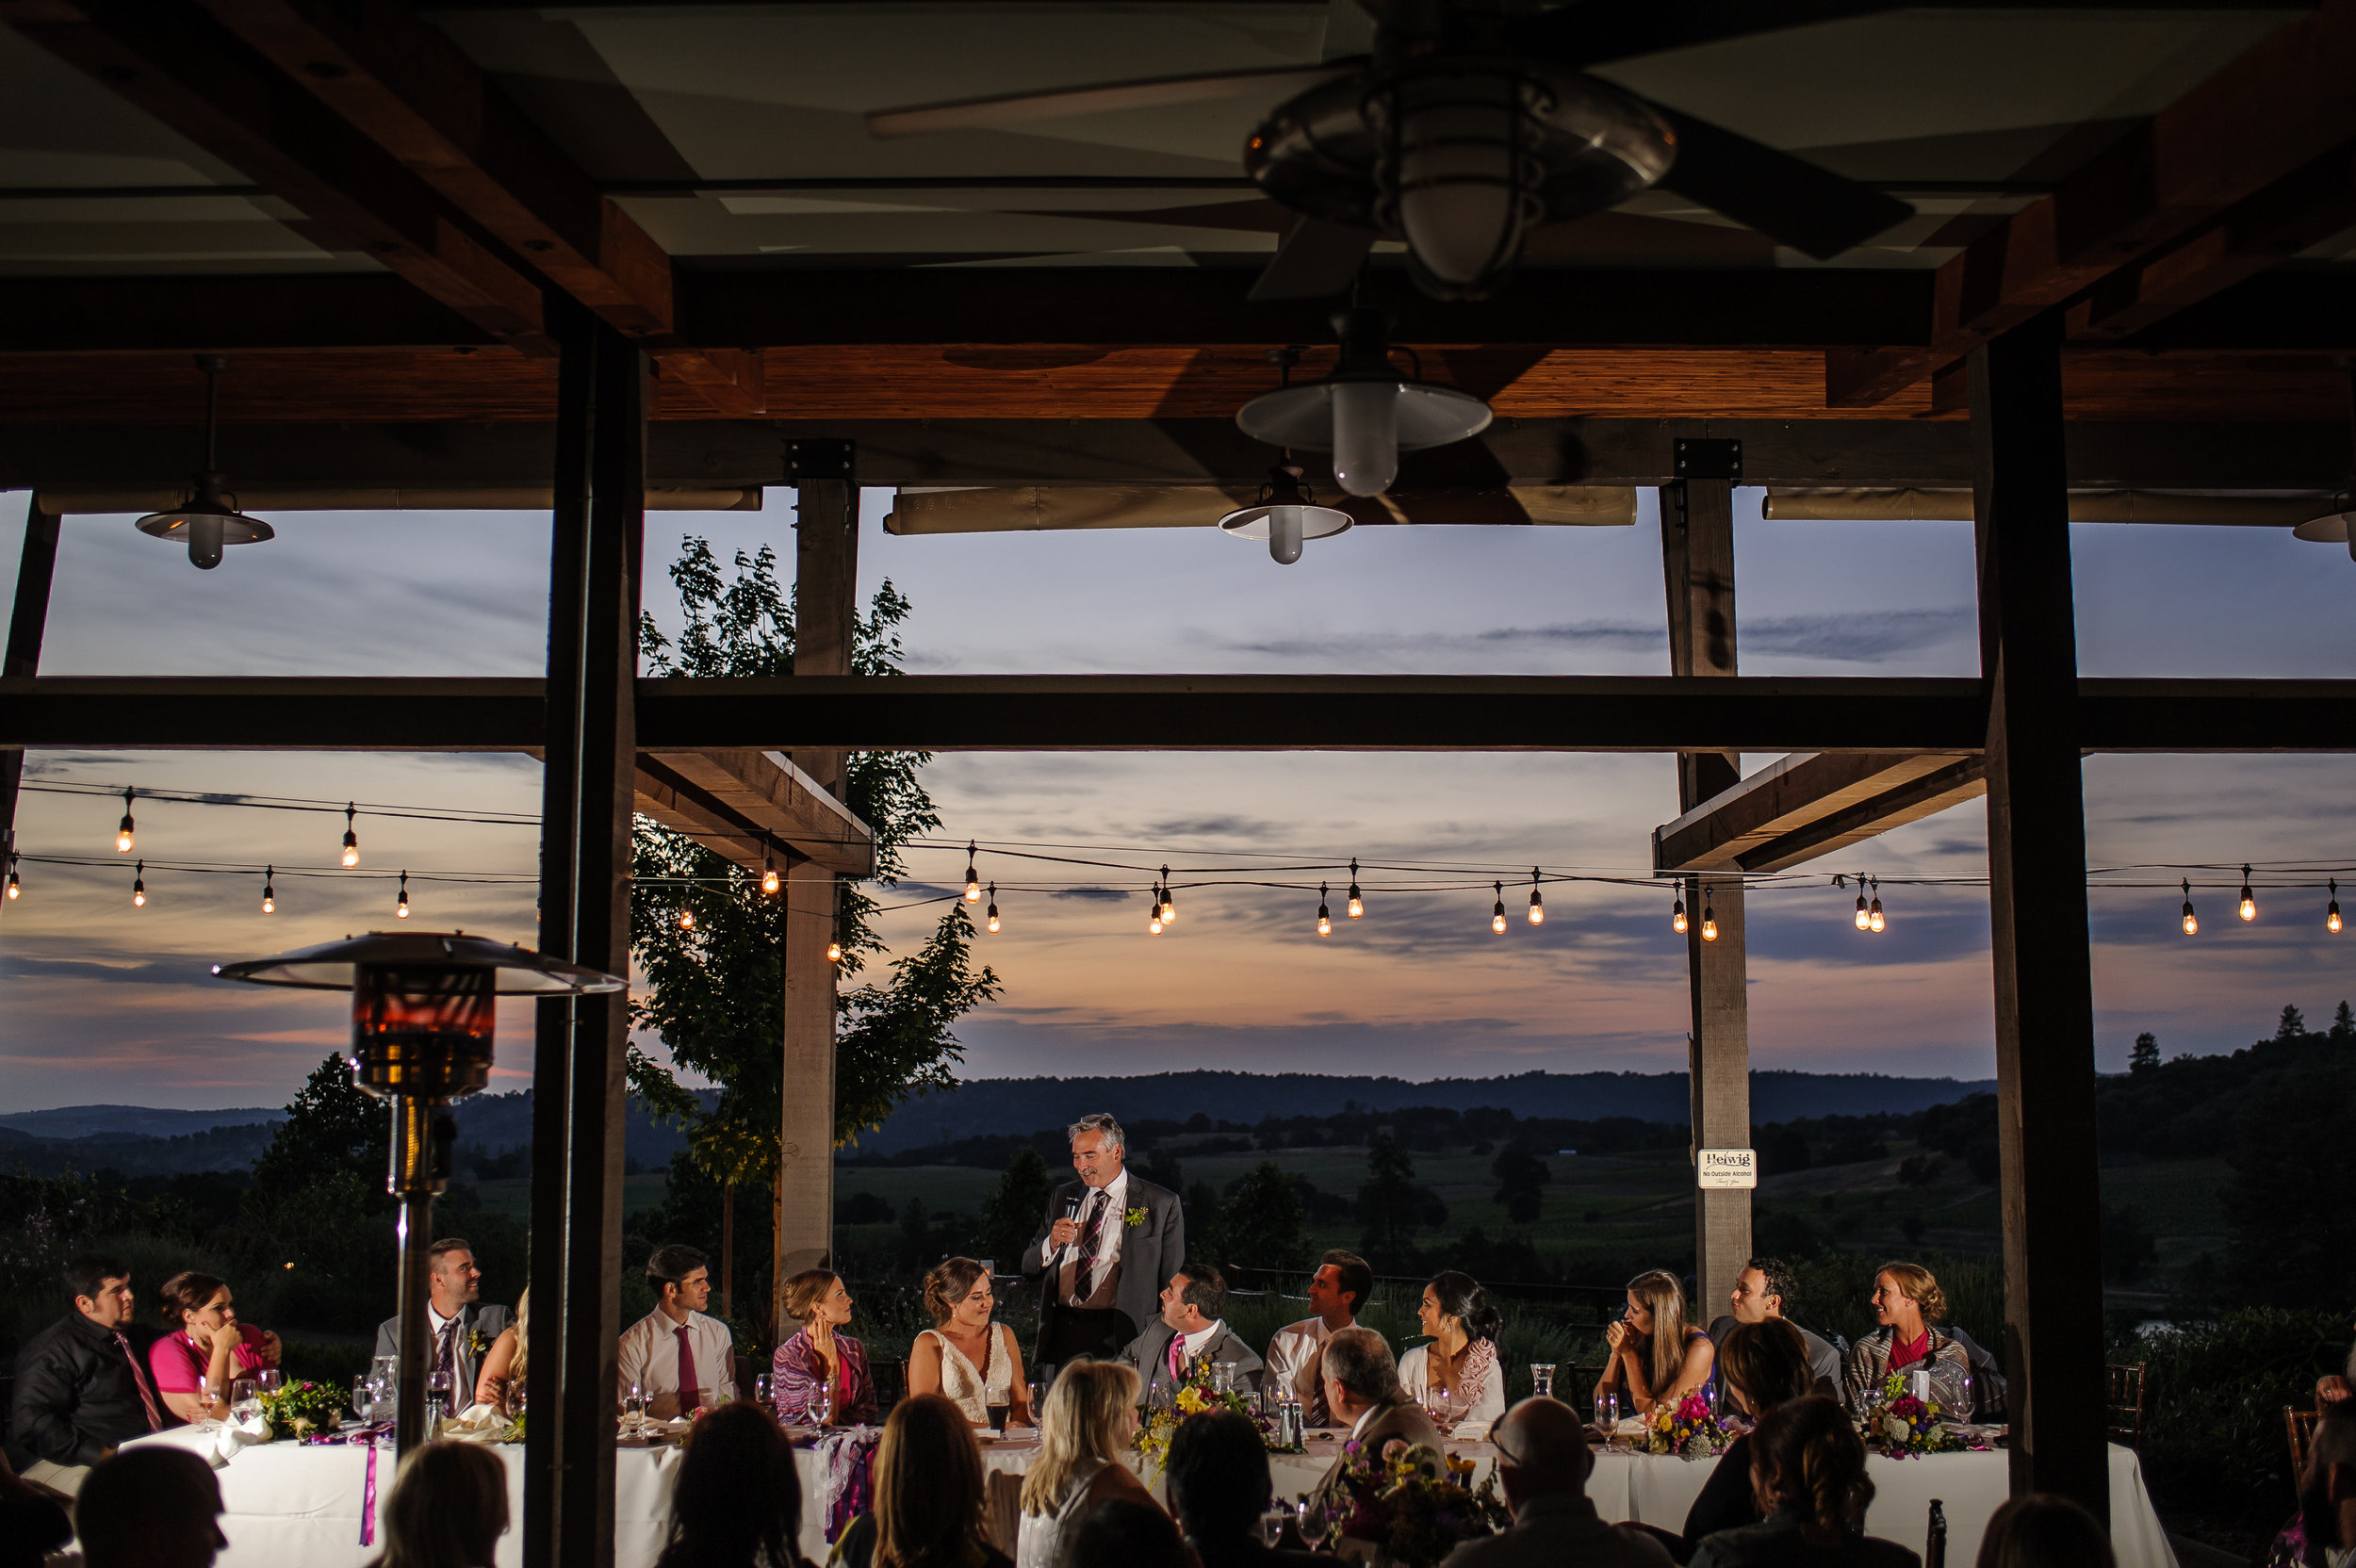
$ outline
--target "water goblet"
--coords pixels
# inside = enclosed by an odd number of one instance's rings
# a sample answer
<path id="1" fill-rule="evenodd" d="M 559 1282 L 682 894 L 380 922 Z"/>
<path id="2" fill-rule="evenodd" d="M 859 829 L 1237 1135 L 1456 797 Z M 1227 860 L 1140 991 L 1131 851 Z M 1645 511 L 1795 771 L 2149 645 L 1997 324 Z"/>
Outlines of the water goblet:
<path id="1" fill-rule="evenodd" d="M 1261 1533 L 1264 1544 L 1270 1548 L 1276 1548 L 1282 1541 L 1287 1527 L 1294 1522 L 1294 1510 L 1283 1504 L 1276 1504 L 1265 1511 L 1261 1517 Z"/>
<path id="2" fill-rule="evenodd" d="M 768 1374 L 755 1375 L 753 1380 L 752 1396 L 755 1402 L 769 1407 L 772 1403 L 772 1379 Z"/>
<path id="3" fill-rule="evenodd" d="M 238 1378 L 230 1384 L 230 1407 L 232 1415 L 243 1426 L 260 1415 L 262 1409 L 259 1387 L 255 1380 L 249 1378 Z"/>
<path id="4" fill-rule="evenodd" d="M 1530 1367 L 1532 1382 L 1533 1396 L 1539 1397 L 1552 1397 L 1553 1384 L 1556 1367 L 1554 1364 L 1530 1364 Z"/>
<path id="5" fill-rule="evenodd" d="M 350 1407 L 356 1420 L 364 1424 L 369 1420 L 369 1412 L 374 1399 L 371 1380 L 365 1374 L 354 1376 L 352 1381 L 350 1399 Z"/>
<path id="6" fill-rule="evenodd" d="M 643 1428 L 646 1418 L 646 1397 L 642 1387 L 632 1383 L 626 1389 L 623 1399 L 622 1431 L 625 1436 L 637 1436 Z"/>
<path id="7" fill-rule="evenodd" d="M 281 1368 L 267 1366 L 254 1369 L 252 1375 L 260 1392 L 266 1394 L 276 1393 L 284 1387 L 284 1376 Z"/>

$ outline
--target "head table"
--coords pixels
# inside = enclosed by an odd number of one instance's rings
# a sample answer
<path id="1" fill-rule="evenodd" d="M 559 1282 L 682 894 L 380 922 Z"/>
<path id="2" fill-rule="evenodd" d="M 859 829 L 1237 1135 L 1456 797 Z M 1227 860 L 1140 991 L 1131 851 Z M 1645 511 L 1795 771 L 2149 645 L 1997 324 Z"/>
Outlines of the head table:
<path id="1" fill-rule="evenodd" d="M 271 1568 L 299 1561 L 308 1568 L 360 1568 L 382 1547 L 361 1542 L 363 1510 L 369 1492 L 368 1448 L 277 1442 L 240 1447 L 216 1470 L 224 1500 L 222 1568 Z M 1941 1498 L 1950 1528 L 1948 1561 L 1973 1561 L 1986 1522 L 2008 1494 L 2007 1455 L 1984 1452 L 1869 1462 L 1877 1492 L 1867 1521 L 1871 1532 L 1922 1550 L 1930 1499 Z M 1597 1455 L 1587 1491 L 1603 1517 L 1679 1530 L 1714 1462 L 1605 1452 Z M 660 1552 L 680 1453 L 666 1446 L 622 1448 L 616 1454 L 616 1568 L 648 1568 Z M 2176 1568 L 2176 1560 L 2150 1501 L 2134 1450 L 2111 1446 L 2112 1535 L 2120 1568 Z M 1312 1432 L 1307 1454 L 1271 1454 L 1276 1494 L 1286 1500 L 1312 1489 L 1330 1465 L 1343 1433 Z M 805 1458 L 802 1550 L 822 1564 L 826 1555 L 817 1467 Z M 1038 1444 L 1018 1437 L 987 1442 L 985 1459 L 989 1470 L 1021 1473 L 1037 1458 Z M 524 1469 L 520 1445 L 494 1447 L 507 1466 L 511 1517 L 520 1520 Z M 173 1445 L 206 1453 L 214 1445 L 204 1435 L 182 1429 L 125 1446 Z M 391 1452 L 376 1451 L 375 1499 L 380 1511 L 392 1487 Z M 499 1543 L 498 1568 L 521 1568 L 521 1535 L 513 1528 Z M 1495 1448 L 1482 1443 L 1450 1446 L 1486 1469 L 1495 1462 Z"/>

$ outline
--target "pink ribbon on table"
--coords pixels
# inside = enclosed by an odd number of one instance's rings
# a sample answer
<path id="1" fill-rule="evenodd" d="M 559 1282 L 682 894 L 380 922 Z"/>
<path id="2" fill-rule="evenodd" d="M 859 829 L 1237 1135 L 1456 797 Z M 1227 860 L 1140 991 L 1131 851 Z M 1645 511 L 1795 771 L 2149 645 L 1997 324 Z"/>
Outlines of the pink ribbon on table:
<path id="1" fill-rule="evenodd" d="M 377 1475 L 378 1463 L 376 1444 L 371 1441 L 368 1444 L 366 1476 L 364 1488 L 363 1508 L 359 1544 L 367 1546 L 374 1544 L 377 1493 Z"/>

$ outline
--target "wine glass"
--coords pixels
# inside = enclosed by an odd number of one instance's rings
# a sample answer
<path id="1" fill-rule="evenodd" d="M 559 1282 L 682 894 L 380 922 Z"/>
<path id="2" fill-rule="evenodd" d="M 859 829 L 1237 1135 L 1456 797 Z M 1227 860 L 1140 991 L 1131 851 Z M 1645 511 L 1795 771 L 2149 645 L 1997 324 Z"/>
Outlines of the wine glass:
<path id="1" fill-rule="evenodd" d="M 268 1394 L 279 1392 L 285 1386 L 282 1369 L 275 1367 L 258 1367 L 251 1374 L 260 1393 Z"/>
<path id="2" fill-rule="evenodd" d="M 259 1384 L 254 1378 L 238 1378 L 232 1382 L 230 1388 L 230 1412 L 241 1426 L 249 1424 L 261 1414 L 262 1408 Z"/>
<path id="3" fill-rule="evenodd" d="M 1293 1508 L 1281 1504 L 1275 1504 L 1263 1512 L 1260 1522 L 1262 1538 L 1265 1544 L 1271 1548 L 1277 1547 L 1282 1540 L 1286 1527 L 1293 1522 L 1295 1515 Z"/>
<path id="4" fill-rule="evenodd" d="M 193 1425 L 200 1430 L 210 1430 L 219 1427 L 221 1422 L 213 1414 L 213 1408 L 220 1399 L 221 1392 L 207 1375 L 199 1374 L 197 1393 L 202 1412 L 200 1417 Z"/>
<path id="5" fill-rule="evenodd" d="M 377 1396 L 375 1385 L 368 1375 L 362 1374 L 352 1378 L 350 1400 L 350 1406 L 356 1421 L 365 1425 L 372 1420 L 372 1408 Z"/>
<path id="6" fill-rule="evenodd" d="M 754 1401 L 765 1407 L 772 1405 L 772 1379 L 767 1373 L 754 1376 L 752 1386 L 752 1396 Z"/>
<path id="7" fill-rule="evenodd" d="M 622 1430 L 625 1435 L 637 1435 L 642 1429 L 646 1420 L 646 1397 L 642 1386 L 630 1383 L 625 1392 L 623 1398 Z"/>

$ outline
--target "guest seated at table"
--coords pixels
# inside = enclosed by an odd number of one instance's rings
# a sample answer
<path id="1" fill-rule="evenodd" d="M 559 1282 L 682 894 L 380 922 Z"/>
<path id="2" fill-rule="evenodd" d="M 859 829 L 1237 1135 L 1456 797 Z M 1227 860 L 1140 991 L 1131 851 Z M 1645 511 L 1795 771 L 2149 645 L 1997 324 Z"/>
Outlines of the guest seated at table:
<path id="1" fill-rule="evenodd" d="M 74 1531 L 64 1511 L 53 1497 L 21 1479 L 0 1462 L 0 1568 L 41 1568 L 47 1554 L 65 1546 Z"/>
<path id="2" fill-rule="evenodd" d="M 1056 1568 L 1195 1568 L 1195 1563 L 1174 1522 L 1159 1507 L 1127 1498 L 1115 1498 L 1099 1505 L 1079 1522 Z"/>
<path id="3" fill-rule="evenodd" d="M 237 1320 L 230 1287 L 219 1278 L 196 1271 L 185 1271 L 167 1280 L 160 1292 L 160 1313 L 167 1332 L 148 1348 L 155 1390 L 167 1409 L 184 1422 L 228 1418 L 231 1382 L 279 1362 L 277 1337 Z"/>
<path id="4" fill-rule="evenodd" d="M 654 1568 L 810 1568 L 797 1550 L 802 1495 L 793 1446 L 770 1411 L 757 1404 L 742 1401 L 715 1409 L 695 1423 L 685 1446 L 673 1492 L 668 1538 Z"/>
<path id="5" fill-rule="evenodd" d="M 908 1365 L 908 1390 L 910 1395 L 941 1395 L 964 1412 L 971 1426 L 989 1426 L 990 1408 L 1006 1408 L 1008 1425 L 1033 1425 L 1020 1350 L 1010 1326 L 993 1322 L 994 1299 L 990 1274 L 983 1265 L 970 1258 L 953 1257 L 925 1275 L 923 1298 L 935 1325 L 914 1337 Z"/>
<path id="6" fill-rule="evenodd" d="M 2070 1499 L 2044 1493 L 2008 1498 L 1989 1518 L 1976 1560 L 1976 1568 L 2116 1568 L 2116 1557 L 2105 1531 L 2087 1510 Z"/>
<path id="7" fill-rule="evenodd" d="M 1948 1419 L 1970 1420 L 1974 1406 L 1969 1391 L 1971 1364 L 1966 1351 L 1953 1339 L 1931 1327 L 1945 1316 L 1946 1301 L 1932 1273 L 1917 1265 L 1890 1262 L 1876 1273 L 1870 1300 L 1880 1327 L 1851 1346 L 1844 1367 L 1844 1397 L 1852 1412 L 1861 1412 L 1882 1396 L 1886 1377 L 1922 1367 L 1929 1372 L 1932 1396 Z"/>
<path id="8" fill-rule="evenodd" d="M 110 1458 L 93 1467 L 80 1489 L 74 1509 L 84 1568 L 208 1568 L 227 1542 L 216 1522 L 222 1510 L 218 1482 L 209 1465 L 193 1451 L 165 1446 L 141 1447 Z"/>
<path id="9" fill-rule="evenodd" d="M 1638 1276 L 1628 1283 L 1626 1315 L 1605 1329 L 1611 1363 L 1596 1384 L 1596 1394 L 1618 1392 L 1623 1413 L 1647 1414 L 1663 1398 L 1674 1404 L 1710 1380 L 1715 1352 L 1708 1332 L 1689 1323 L 1684 1295 L 1677 1277 L 1664 1270 L 1651 1270 Z"/>
<path id="10" fill-rule="evenodd" d="M 1804 1338 L 1812 1373 L 1824 1385 L 1813 1391 L 1839 1397 L 1841 1390 L 1841 1356 L 1832 1343 L 1797 1320 L 1798 1292 L 1792 1267 L 1780 1259 L 1761 1256 L 1750 1258 L 1739 1273 L 1730 1295 L 1731 1313 L 1712 1320 L 1708 1331 L 1713 1344 L 1722 1348 L 1726 1335 L 1739 1323 L 1759 1323 L 1772 1318 L 1792 1322 Z"/>
<path id="11" fill-rule="evenodd" d="M 478 1384 L 481 1362 L 509 1323 L 507 1308 L 480 1301 L 482 1277 L 469 1242 L 457 1236 L 434 1240 L 428 1247 L 428 1293 L 427 1333 L 433 1375 L 448 1374 L 452 1400 L 463 1400 Z M 399 1358 L 402 1327 L 398 1315 L 380 1323 L 374 1353 L 377 1358 Z"/>
<path id="12" fill-rule="evenodd" d="M 493 1405 L 510 1416 L 521 1413 L 527 1374 L 529 1326 L 529 1286 L 519 1294 L 512 1320 L 499 1333 L 483 1358 L 473 1394 L 474 1402 Z"/>
<path id="13" fill-rule="evenodd" d="M 1117 1360 L 1138 1370 L 1144 1384 L 1140 1398 L 1150 1403 L 1160 1397 L 1174 1397 L 1175 1388 L 1202 1364 L 1233 1365 L 1239 1386 L 1256 1393 L 1264 1364 L 1222 1321 L 1227 1293 L 1222 1275 L 1207 1263 L 1190 1262 L 1182 1266 L 1160 1291 L 1160 1316 L 1121 1352 Z"/>
<path id="14" fill-rule="evenodd" d="M 1666 1568 L 1671 1555 L 1643 1528 L 1603 1521 L 1583 1490 L 1593 1463 L 1580 1417 L 1570 1407 L 1543 1396 L 1517 1403 L 1494 1429 L 1498 1478 L 1513 1513 L 1513 1526 L 1497 1535 L 1459 1544 L 1444 1562 L 1449 1568 Z"/>
<path id="15" fill-rule="evenodd" d="M 2300 1506 L 2261 1556 L 2252 1560 L 2253 1568 L 2301 1568 L 2310 1561 L 2341 1562 L 2356 1560 L 2356 1404 L 2344 1399 L 2323 1405 L 2308 1444 L 2305 1468 L 2298 1479 Z"/>
<path id="16" fill-rule="evenodd" d="M 70 1259 L 63 1273 L 74 1308 L 28 1340 L 16 1357 L 5 1457 L 26 1481 L 70 1495 L 75 1494 L 93 1465 L 128 1439 L 179 1424 L 155 1396 L 146 1364 L 147 1333 L 131 1322 L 135 1302 L 129 1266 L 106 1254 L 86 1253 Z"/>
<path id="17" fill-rule="evenodd" d="M 1039 1424 L 1041 1448 L 1022 1481 L 1016 1568 L 1053 1568 L 1060 1546 L 1078 1520 L 1098 1504 L 1116 1495 L 1151 1503 L 1151 1494 L 1122 1461 L 1137 1431 L 1137 1373 L 1127 1365 L 1105 1362 L 1082 1361 L 1067 1364 L 1047 1395 Z"/>
<path id="18" fill-rule="evenodd" d="M 1323 1406 L 1320 1363 L 1324 1344 L 1332 1332 L 1352 1326 L 1372 1293 L 1373 1278 L 1369 1265 L 1354 1254 L 1337 1250 L 1325 1252 L 1308 1285 L 1308 1300 L 1316 1315 L 1281 1329 L 1270 1338 L 1262 1386 L 1301 1402 L 1307 1426 L 1331 1426 L 1331 1413 Z"/>
<path id="19" fill-rule="evenodd" d="M 653 1249 L 646 1266 L 646 1278 L 658 1298 L 653 1312 L 622 1333 L 618 1352 L 619 1386 L 638 1385 L 646 1396 L 648 1415 L 663 1419 L 690 1416 L 734 1399 L 732 1332 L 725 1322 L 705 1313 L 712 1288 L 707 1256 L 695 1248 L 674 1244 Z"/>
<path id="20" fill-rule="evenodd" d="M 1337 1423 L 1349 1424 L 1349 1438 L 1366 1452 L 1378 1456 L 1393 1438 L 1413 1445 L 1441 1446 L 1443 1439 L 1429 1416 L 1399 1386 L 1392 1352 L 1381 1335 L 1361 1326 L 1336 1332 L 1328 1339 L 1324 1360 L 1325 1396 Z M 1310 1497 L 1312 1515 L 1337 1505 L 1349 1454 L 1340 1452 Z"/>
<path id="21" fill-rule="evenodd" d="M 510 1527 L 506 1466 L 494 1451 L 477 1444 L 440 1440 L 423 1444 L 403 1460 L 383 1511 L 384 1548 L 368 1568 L 481 1568 L 495 1561 L 498 1541 Z"/>
<path id="22" fill-rule="evenodd" d="M 861 1341 L 839 1331 L 852 1319 L 853 1300 L 839 1276 L 826 1269 L 810 1269 L 793 1276 L 785 1283 L 784 1297 L 787 1312 L 801 1322 L 802 1328 L 778 1347 L 773 1359 L 772 1382 L 777 1418 L 789 1424 L 810 1426 L 868 1424 L 877 1417 L 877 1398 Z"/>
<path id="23" fill-rule="evenodd" d="M 1408 1349 L 1399 1360 L 1399 1377 L 1407 1394 L 1429 1407 L 1435 1393 L 1446 1397 L 1447 1429 L 1470 1441 L 1485 1436 L 1491 1425 L 1505 1413 L 1504 1374 L 1497 1362 L 1497 1333 L 1501 1326 L 1501 1315 L 1469 1275 L 1451 1270 L 1441 1273 L 1425 1286 L 1418 1308 L 1419 1325 L 1432 1343 Z"/>
<path id="24" fill-rule="evenodd" d="M 1942 1326 L 1942 1332 L 1965 1352 L 1971 1374 L 1971 1394 L 1974 1419 L 1992 1423 L 2004 1420 L 2008 1398 L 2008 1385 L 2002 1361 L 1960 1326 L 1949 1323 Z"/>
<path id="25" fill-rule="evenodd" d="M 831 1568 L 1009 1568 L 1010 1560 L 989 1541 L 985 1520 L 985 1491 L 980 1452 L 968 1418 L 957 1403 L 939 1394 L 913 1394 L 894 1407 L 886 1421 L 875 1462 L 874 1507 L 844 1530 L 828 1560 Z"/>
<path id="26" fill-rule="evenodd" d="M 1252 1419 L 1230 1410 L 1193 1414 L 1179 1425 L 1170 1443 L 1164 1471 L 1170 1508 L 1201 1568 L 1311 1568 L 1318 1560 L 1305 1551 L 1271 1549 L 1260 1537 L 1261 1523 L 1272 1506 L 1273 1481 L 1265 1443 Z"/>
<path id="27" fill-rule="evenodd" d="M 1775 1407 L 1817 1392 L 1812 1352 L 1796 1325 L 1772 1315 L 1759 1322 L 1739 1323 L 1729 1331 L 1719 1349 L 1717 1367 L 1727 1403 L 1738 1413 L 1754 1420 Z M 1738 1435 L 1720 1456 L 1688 1512 L 1680 1549 L 1673 1553 L 1681 1562 L 1690 1560 L 1702 1540 L 1717 1531 L 1758 1523 L 1761 1517 L 1750 1481 L 1751 1434 Z"/>
<path id="28" fill-rule="evenodd" d="M 1751 1486 L 1758 1494 L 1762 1522 L 1711 1535 L 1693 1555 L 1693 1568 L 1921 1568 L 1922 1560 L 1895 1542 L 1865 1534 L 1865 1509 L 1873 1499 L 1873 1484 L 1865 1475 L 1865 1445 L 1857 1440 L 1857 1428 L 1837 1401 L 1812 1394 L 1808 1398 L 1788 1400 L 1762 1415 L 1751 1436 Z"/>

